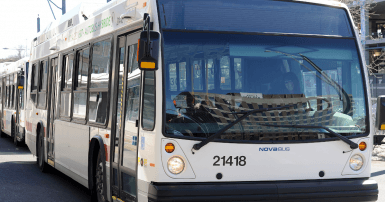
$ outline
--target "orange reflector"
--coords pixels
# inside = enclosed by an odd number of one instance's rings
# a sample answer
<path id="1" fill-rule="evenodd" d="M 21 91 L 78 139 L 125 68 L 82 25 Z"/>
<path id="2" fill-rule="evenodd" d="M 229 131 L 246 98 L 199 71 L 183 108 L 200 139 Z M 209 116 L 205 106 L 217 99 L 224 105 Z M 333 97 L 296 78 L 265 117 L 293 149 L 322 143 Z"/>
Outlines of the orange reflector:
<path id="1" fill-rule="evenodd" d="M 141 68 L 150 69 L 155 69 L 155 63 L 153 62 L 141 62 L 140 66 Z"/>
<path id="2" fill-rule="evenodd" d="M 385 124 L 382 124 L 381 126 L 381 130 L 385 130 Z"/>
<path id="3" fill-rule="evenodd" d="M 109 134 L 105 134 L 105 138 L 109 138 Z"/>
<path id="4" fill-rule="evenodd" d="M 144 2 L 143 5 L 143 7 L 146 7 L 146 2 Z"/>
<path id="5" fill-rule="evenodd" d="M 172 153 L 175 149 L 175 146 L 171 143 L 167 143 L 165 147 L 165 151 L 168 153 Z"/>
<path id="6" fill-rule="evenodd" d="M 360 144 L 359 142 L 359 148 L 362 152 L 363 151 L 365 150 L 367 146 L 365 142 L 361 142 Z"/>
<path id="7" fill-rule="evenodd" d="M 139 54 L 140 40 L 141 39 L 138 39 L 138 43 L 137 52 L 137 58 L 136 58 L 138 62 Z"/>
<path id="8" fill-rule="evenodd" d="M 176 102 L 177 101 L 173 100 L 173 103 L 176 107 Z"/>

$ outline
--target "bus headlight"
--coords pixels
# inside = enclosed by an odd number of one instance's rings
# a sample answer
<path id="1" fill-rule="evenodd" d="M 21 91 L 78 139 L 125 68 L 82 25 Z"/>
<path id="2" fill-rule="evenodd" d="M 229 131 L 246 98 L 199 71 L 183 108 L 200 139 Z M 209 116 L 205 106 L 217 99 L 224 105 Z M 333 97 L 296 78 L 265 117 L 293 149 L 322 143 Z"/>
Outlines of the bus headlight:
<path id="1" fill-rule="evenodd" d="M 172 157 L 168 160 L 168 169 L 171 173 L 176 174 L 177 174 L 181 173 L 184 169 L 185 165 L 183 160 L 180 157 L 174 156 Z"/>
<path id="2" fill-rule="evenodd" d="M 357 171 L 361 169 L 363 165 L 363 159 L 360 155 L 357 154 L 353 155 L 350 159 L 349 164 L 351 169 L 355 171 Z"/>

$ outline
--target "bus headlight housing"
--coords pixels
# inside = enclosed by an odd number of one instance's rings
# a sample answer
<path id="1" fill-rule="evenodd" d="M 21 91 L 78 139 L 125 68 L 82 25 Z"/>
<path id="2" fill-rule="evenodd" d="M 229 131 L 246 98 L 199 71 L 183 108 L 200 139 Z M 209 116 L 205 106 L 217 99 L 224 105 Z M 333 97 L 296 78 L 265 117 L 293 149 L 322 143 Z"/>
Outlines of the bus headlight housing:
<path id="1" fill-rule="evenodd" d="M 355 171 L 357 171 L 361 169 L 363 165 L 363 159 L 360 155 L 356 154 L 352 156 L 349 161 L 350 168 Z"/>
<path id="2" fill-rule="evenodd" d="M 167 164 L 168 168 L 169 171 L 174 174 L 178 174 L 182 172 L 184 170 L 185 164 L 182 158 L 181 158 L 177 156 L 174 156 L 169 159 Z"/>

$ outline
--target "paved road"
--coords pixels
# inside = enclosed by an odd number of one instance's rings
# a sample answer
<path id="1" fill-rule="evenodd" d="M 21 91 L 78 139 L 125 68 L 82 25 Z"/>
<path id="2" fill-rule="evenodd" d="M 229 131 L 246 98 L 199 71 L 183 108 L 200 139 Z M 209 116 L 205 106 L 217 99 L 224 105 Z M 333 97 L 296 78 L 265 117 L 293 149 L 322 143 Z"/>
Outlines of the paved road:
<path id="1" fill-rule="evenodd" d="M 41 173 L 36 164 L 36 158 L 31 154 L 26 146 L 16 148 L 10 138 L 3 139 L 0 139 L 0 202 L 13 202 L 26 201 L 31 202 L 52 201 L 59 202 L 63 201 L 67 202 L 90 201 L 90 196 L 88 190 L 83 186 L 56 170 L 53 170 L 49 173 Z M 385 202 L 385 162 L 379 161 L 372 161 L 372 177 L 379 185 L 379 202 Z"/>
<path id="2" fill-rule="evenodd" d="M 372 161 L 372 163 L 371 178 L 375 180 L 378 184 L 379 188 L 379 195 L 378 202 L 385 202 L 385 162 L 383 161 Z"/>
<path id="3" fill-rule="evenodd" d="M 86 188 L 58 171 L 53 170 L 49 173 L 41 173 L 36 164 L 36 158 L 31 154 L 26 146 L 16 148 L 13 144 L 11 138 L 6 138 L 4 139 L 0 139 L 0 202 L 17 202 L 22 201 L 35 202 L 50 201 L 59 202 L 63 201 L 67 202 L 90 201 L 90 196 Z"/>

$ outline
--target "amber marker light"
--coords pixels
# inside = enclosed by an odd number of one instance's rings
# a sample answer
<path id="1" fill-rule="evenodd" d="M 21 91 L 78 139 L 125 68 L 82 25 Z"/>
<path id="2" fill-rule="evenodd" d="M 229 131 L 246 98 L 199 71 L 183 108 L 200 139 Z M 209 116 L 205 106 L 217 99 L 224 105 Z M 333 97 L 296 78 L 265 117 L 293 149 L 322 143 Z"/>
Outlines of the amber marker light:
<path id="1" fill-rule="evenodd" d="M 366 149 L 367 145 L 365 142 L 360 142 L 359 144 L 359 148 L 362 152 L 363 151 Z"/>
<path id="2" fill-rule="evenodd" d="M 153 62 L 142 62 L 140 63 L 141 67 L 141 68 L 148 69 L 155 69 L 155 63 Z"/>
<path id="3" fill-rule="evenodd" d="M 175 149 L 175 146 L 171 143 L 167 143 L 165 147 L 165 151 L 168 153 L 172 153 Z"/>

